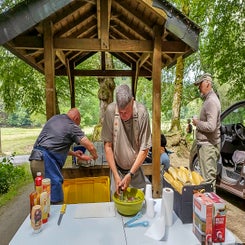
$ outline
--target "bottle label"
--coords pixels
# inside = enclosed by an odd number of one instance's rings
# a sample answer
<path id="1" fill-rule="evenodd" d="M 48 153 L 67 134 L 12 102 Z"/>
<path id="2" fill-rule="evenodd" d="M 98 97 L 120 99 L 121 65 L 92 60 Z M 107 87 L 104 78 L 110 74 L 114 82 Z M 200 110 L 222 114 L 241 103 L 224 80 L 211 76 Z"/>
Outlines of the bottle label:
<path id="1" fill-rule="evenodd" d="M 33 206 L 31 214 L 31 224 L 34 231 L 36 233 L 40 232 L 42 224 L 42 212 L 41 207 L 40 205 L 36 205 L 34 206 Z"/>
<path id="2" fill-rule="evenodd" d="M 49 202 L 48 197 L 48 193 L 45 191 L 41 193 L 40 198 L 40 204 L 42 208 L 42 223 L 46 223 L 48 221 L 49 205 L 48 200 Z"/>

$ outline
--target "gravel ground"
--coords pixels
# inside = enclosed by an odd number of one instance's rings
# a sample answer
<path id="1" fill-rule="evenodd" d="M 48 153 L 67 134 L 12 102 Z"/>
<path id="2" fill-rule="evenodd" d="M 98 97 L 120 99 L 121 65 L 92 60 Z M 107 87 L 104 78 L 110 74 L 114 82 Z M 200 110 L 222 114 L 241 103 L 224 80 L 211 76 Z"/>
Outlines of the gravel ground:
<path id="1" fill-rule="evenodd" d="M 14 235 L 29 213 L 30 209 L 29 199 L 29 195 L 33 190 L 33 183 L 31 183 L 21 189 L 18 195 L 11 201 L 5 206 L 1 207 L 0 210 L 0 243 L 2 245 L 8 245 L 10 241 Z"/>

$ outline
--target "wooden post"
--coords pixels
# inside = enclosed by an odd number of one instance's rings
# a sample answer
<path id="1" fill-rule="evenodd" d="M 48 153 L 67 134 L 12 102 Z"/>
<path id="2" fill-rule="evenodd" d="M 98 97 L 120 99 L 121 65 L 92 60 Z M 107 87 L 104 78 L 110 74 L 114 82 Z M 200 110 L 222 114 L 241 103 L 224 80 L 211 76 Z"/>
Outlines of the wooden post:
<path id="1" fill-rule="evenodd" d="M 44 66 L 46 85 L 46 116 L 47 120 L 56 114 L 56 110 L 55 81 L 54 60 L 54 56 L 53 37 L 52 26 L 52 22 L 46 21 L 45 21 L 43 25 L 44 35 Z"/>
<path id="2" fill-rule="evenodd" d="M 153 113 L 152 118 L 152 140 L 153 138 L 152 147 L 152 181 L 153 193 L 153 197 L 161 197 L 161 192 L 160 165 L 160 139 L 161 129 L 160 131 L 161 123 L 161 69 L 162 65 L 161 52 L 161 30 L 159 26 L 155 26 L 154 29 L 154 37 L 155 35 L 153 52 L 152 69 L 153 90 L 152 101 L 152 109 Z"/>

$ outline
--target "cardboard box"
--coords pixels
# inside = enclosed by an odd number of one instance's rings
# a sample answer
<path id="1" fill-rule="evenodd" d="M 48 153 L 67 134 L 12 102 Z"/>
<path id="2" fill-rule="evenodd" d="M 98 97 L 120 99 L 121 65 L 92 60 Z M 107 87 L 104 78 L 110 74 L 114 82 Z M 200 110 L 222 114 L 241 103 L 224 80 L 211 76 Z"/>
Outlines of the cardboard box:
<path id="1" fill-rule="evenodd" d="M 212 184 L 191 185 L 187 185 L 183 187 L 182 194 L 174 190 L 174 189 L 167 181 L 163 180 L 164 182 L 164 186 L 172 188 L 174 191 L 174 210 L 176 214 L 181 220 L 184 224 L 187 223 L 192 223 L 193 221 L 193 194 L 199 192 L 212 192 L 213 190 Z"/>
<path id="2" fill-rule="evenodd" d="M 213 208 L 213 203 L 211 199 L 202 193 L 195 193 L 193 197 L 193 231 L 196 236 L 201 243 L 202 244 L 208 244 L 212 243 L 212 220 L 213 214 L 212 216 Z"/>
<path id="3" fill-rule="evenodd" d="M 194 194 L 193 199 L 193 231 L 196 236 L 201 243 L 202 244 L 210 244 L 213 242 L 225 242 L 225 233 L 226 219 L 225 212 L 226 208 L 225 203 L 219 196 L 212 192 L 208 193 L 198 193 Z"/>
<path id="4" fill-rule="evenodd" d="M 213 217 L 212 222 L 213 220 L 212 235 L 212 241 L 216 243 L 219 242 L 223 242 L 225 241 L 225 237 L 226 219 L 226 205 L 224 200 L 219 197 L 216 193 L 210 192 L 212 193 L 205 193 L 213 202 Z"/>

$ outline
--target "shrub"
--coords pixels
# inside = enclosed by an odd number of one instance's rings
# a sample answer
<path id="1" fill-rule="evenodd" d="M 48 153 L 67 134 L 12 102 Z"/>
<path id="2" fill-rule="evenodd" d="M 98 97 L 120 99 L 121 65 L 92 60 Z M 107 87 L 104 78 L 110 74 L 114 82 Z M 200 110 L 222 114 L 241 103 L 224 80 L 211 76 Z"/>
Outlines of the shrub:
<path id="1" fill-rule="evenodd" d="M 8 157 L 4 157 L 0 163 L 0 194 L 4 194 L 8 192 L 11 186 L 12 186 L 18 183 L 26 178 L 26 174 L 24 168 L 21 166 L 14 166 L 13 164 L 13 160 L 14 154 Z"/>

